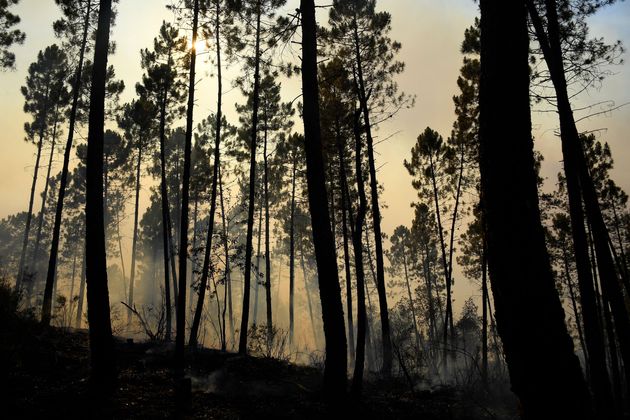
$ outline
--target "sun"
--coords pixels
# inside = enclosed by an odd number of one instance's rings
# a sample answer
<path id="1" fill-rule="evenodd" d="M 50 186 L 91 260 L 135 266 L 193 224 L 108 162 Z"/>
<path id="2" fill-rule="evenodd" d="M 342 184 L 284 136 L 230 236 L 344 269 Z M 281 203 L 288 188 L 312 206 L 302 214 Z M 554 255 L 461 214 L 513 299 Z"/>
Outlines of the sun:
<path id="1" fill-rule="evenodd" d="M 195 45 L 195 49 L 197 54 L 203 53 L 207 51 L 207 45 L 206 40 L 200 39 L 196 41 Z M 188 39 L 188 49 L 192 49 L 192 40 Z"/>

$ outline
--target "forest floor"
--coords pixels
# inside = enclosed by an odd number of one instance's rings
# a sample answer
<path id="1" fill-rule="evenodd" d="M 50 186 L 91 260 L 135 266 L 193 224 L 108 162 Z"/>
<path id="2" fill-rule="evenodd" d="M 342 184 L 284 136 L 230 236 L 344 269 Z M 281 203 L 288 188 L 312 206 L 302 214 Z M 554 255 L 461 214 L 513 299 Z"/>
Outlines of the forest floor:
<path id="1" fill-rule="evenodd" d="M 98 409 L 90 400 L 88 390 L 89 366 L 88 336 L 86 331 L 42 327 L 32 319 L 10 316 L 10 320 L 0 323 L 0 394 L 3 398 L 3 418 L 115 418 L 126 419 L 175 417 L 172 365 L 172 347 L 162 344 L 115 339 L 119 373 L 115 394 L 107 410 Z M 371 419 L 506 419 L 515 418 L 513 400 L 506 404 L 482 403 L 456 389 L 447 387 L 412 392 L 403 381 L 368 380 L 361 399 L 346 398 L 341 406 L 332 407 L 322 402 L 320 391 L 322 376 L 317 368 L 295 365 L 272 359 L 246 357 L 205 349 L 189 355 L 190 376 L 192 383 L 192 408 L 184 418 L 227 419 L 317 419 L 322 418 Z"/>

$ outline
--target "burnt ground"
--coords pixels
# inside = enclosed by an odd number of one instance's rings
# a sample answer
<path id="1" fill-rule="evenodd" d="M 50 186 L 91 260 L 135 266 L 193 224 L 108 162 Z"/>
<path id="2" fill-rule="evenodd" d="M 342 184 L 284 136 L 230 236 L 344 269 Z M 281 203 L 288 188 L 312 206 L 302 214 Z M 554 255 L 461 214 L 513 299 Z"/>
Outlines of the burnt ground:
<path id="1" fill-rule="evenodd" d="M 320 370 L 311 367 L 299 366 L 272 359 L 246 357 L 204 349 L 188 356 L 189 373 L 192 383 L 192 406 L 188 414 L 177 416 L 175 410 L 172 369 L 172 346 L 155 343 L 129 343 L 121 339 L 116 339 L 116 351 L 119 369 L 117 386 L 113 397 L 100 405 L 89 397 L 89 363 L 88 336 L 85 330 L 74 331 L 42 327 L 32 319 L 14 318 L 0 325 L 0 372 L 3 418 L 106 418 L 129 419 L 176 417 L 214 419 L 310 419 L 331 418 L 368 419 L 459 419 L 514 418 L 513 401 L 500 404 L 484 402 L 457 389 L 443 388 L 413 393 L 402 380 L 368 380 L 361 399 L 347 397 L 334 407 L 323 403 L 320 391 L 322 376 Z"/>

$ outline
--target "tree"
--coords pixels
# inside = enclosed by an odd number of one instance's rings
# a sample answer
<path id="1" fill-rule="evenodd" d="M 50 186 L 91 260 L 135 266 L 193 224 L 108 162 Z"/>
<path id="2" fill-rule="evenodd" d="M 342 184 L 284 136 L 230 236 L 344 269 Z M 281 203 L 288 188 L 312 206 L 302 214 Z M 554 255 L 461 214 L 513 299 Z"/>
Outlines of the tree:
<path id="1" fill-rule="evenodd" d="M 322 153 L 317 72 L 317 44 L 315 10 L 314 0 L 301 0 L 300 6 L 302 33 L 302 66 L 303 116 L 305 139 L 305 152 L 307 172 L 308 196 L 317 266 L 320 296 L 326 343 L 326 356 L 324 376 L 324 391 L 330 398 L 341 398 L 346 388 L 347 353 L 345 333 L 334 237 L 332 235 L 328 206 L 328 199 Z"/>
<path id="2" fill-rule="evenodd" d="M 398 93 L 398 87 L 393 78 L 404 70 L 404 63 L 396 60 L 396 56 L 402 45 L 390 39 L 388 35 L 391 29 L 391 15 L 386 12 L 375 12 L 376 0 L 334 0 L 329 17 L 329 21 L 331 25 L 330 36 L 339 46 L 338 56 L 345 57 L 347 67 L 353 69 L 355 90 L 362 114 L 366 140 L 370 179 L 371 205 L 372 223 L 375 237 L 376 275 L 382 331 L 383 359 L 383 373 L 390 375 L 392 364 L 392 353 L 385 282 L 380 209 L 374 152 L 373 129 L 384 119 L 389 119 L 412 100 L 405 95 Z"/>
<path id="3" fill-rule="evenodd" d="M 253 46 L 249 46 L 251 53 L 246 64 L 249 69 L 253 68 L 252 110 L 251 129 L 250 156 L 249 185 L 247 232 L 245 247 L 245 260 L 244 291 L 239 342 L 239 353 L 245 354 L 247 350 L 247 337 L 249 318 L 251 275 L 253 229 L 255 205 L 256 151 L 258 142 L 260 94 L 261 62 L 263 58 L 262 43 L 266 40 L 269 32 L 262 22 L 263 17 L 272 17 L 275 10 L 284 4 L 287 0 L 249 0 L 238 3 L 237 11 L 245 26 L 245 36 L 249 37 L 253 34 Z"/>
<path id="4" fill-rule="evenodd" d="M 131 269 L 129 283 L 128 300 L 127 323 L 131 322 L 132 309 L 134 301 L 134 288 L 136 269 L 136 255 L 138 236 L 139 208 L 139 201 L 141 185 L 141 172 L 143 160 L 147 154 L 146 148 L 150 139 L 153 135 L 153 122 L 157 114 L 157 110 L 152 102 L 141 96 L 137 99 L 124 107 L 123 114 L 119 120 L 119 125 L 125 130 L 127 139 L 136 150 L 135 179 L 135 203 L 133 229 Z"/>
<path id="5" fill-rule="evenodd" d="M 184 149 L 184 162 L 182 180 L 182 193 L 180 230 L 179 253 L 178 289 L 176 311 L 176 335 L 174 368 L 178 383 L 176 385 L 176 403 L 180 410 L 187 401 L 190 394 L 190 381 L 184 379 L 185 356 L 186 308 L 188 245 L 189 213 L 189 195 L 191 164 L 192 136 L 193 126 L 195 83 L 198 30 L 198 26 L 200 7 L 199 0 L 194 0 L 192 14 L 192 43 L 189 70 L 188 99 L 186 121 L 186 133 Z"/>
<path id="6" fill-rule="evenodd" d="M 105 93 L 112 0 L 100 0 L 99 18 L 95 44 L 90 105 L 86 174 L 86 262 L 87 296 L 92 377 L 93 384 L 103 390 L 111 390 L 116 373 L 110 315 L 105 242 L 105 230 L 103 212 L 103 141 L 105 110 Z"/>
<path id="7" fill-rule="evenodd" d="M 65 74 L 67 63 L 66 55 L 57 45 L 53 45 L 38 53 L 37 61 L 30 65 L 25 85 L 20 89 L 25 99 L 24 111 L 33 115 L 33 122 L 24 124 L 27 135 L 27 141 L 35 141 L 37 145 L 37 154 L 30 194 L 29 205 L 23 239 L 18 273 L 16 281 L 16 289 L 21 289 L 24 278 L 26 267 L 26 254 L 30 230 L 35 192 L 44 140 L 53 134 L 52 131 L 61 115 L 65 88 Z M 28 285 L 30 290 L 32 285 Z"/>
<path id="8" fill-rule="evenodd" d="M 159 112 L 159 168 L 162 220 L 162 246 L 164 269 L 164 286 L 166 309 L 166 339 L 170 341 L 171 327 L 171 291 L 169 275 L 169 261 L 175 284 L 175 271 L 172 233 L 167 178 L 167 166 L 166 133 L 167 125 L 182 115 L 185 109 L 182 105 L 185 96 L 186 86 L 179 68 L 191 57 L 186 53 L 187 41 L 185 36 L 180 36 L 179 31 L 170 24 L 163 22 L 158 35 L 154 40 L 153 50 L 145 49 L 141 51 L 141 64 L 146 73 L 143 77 L 142 83 L 136 86 L 136 92 L 154 102 Z"/>
<path id="9" fill-rule="evenodd" d="M 510 3 L 482 0 L 480 4 L 481 14 L 480 144 L 481 187 L 490 277 L 494 296 L 497 324 L 503 343 L 513 390 L 520 400 L 524 417 L 561 416 L 575 418 L 593 418 L 590 397 L 570 338 L 566 330 L 563 312 L 554 283 L 541 225 L 530 118 L 528 53 L 529 47 L 526 10 L 521 2 Z M 507 68 L 513 78 L 508 86 L 499 81 Z M 505 135 L 511 132 L 511 141 L 505 142 Z"/>
<path id="10" fill-rule="evenodd" d="M 234 44 L 234 29 L 232 12 L 222 0 L 214 0 L 214 4 L 209 7 L 213 17 L 213 30 L 206 34 L 214 33 L 216 53 L 217 81 L 217 111 L 215 115 L 214 142 L 214 160 L 213 165 L 209 220 L 205 251 L 197 305 L 195 311 L 191 329 L 189 345 L 194 348 L 197 344 L 197 338 L 203 307 L 209 269 L 215 216 L 217 205 L 217 193 L 219 181 L 220 161 L 220 151 L 222 128 L 225 122 L 222 111 L 222 54 L 222 39 L 223 29 L 227 32 L 228 37 L 226 43 L 229 48 Z M 225 335 L 223 331 L 222 345 L 225 350 Z M 222 324 L 225 326 L 225 319 Z"/>
<path id="11" fill-rule="evenodd" d="M 27 36 L 24 33 L 18 29 L 12 29 L 12 27 L 20 23 L 21 20 L 19 16 L 12 13 L 7 9 L 12 6 L 18 4 L 20 0 L 0 0 L 0 68 L 5 69 L 9 69 L 14 68 L 15 58 L 15 54 L 8 50 L 13 44 L 22 44 Z"/>
<path id="12" fill-rule="evenodd" d="M 578 57 L 571 56 L 572 52 L 563 47 L 562 37 L 567 35 L 566 30 L 561 21 L 572 15 L 570 2 L 557 2 L 553 0 L 544 0 L 545 29 L 542 17 L 532 0 L 527 0 L 527 7 L 554 87 L 560 123 L 560 133 L 564 163 L 564 169 L 572 226 L 573 240 L 582 304 L 586 343 L 589 353 L 589 362 L 591 366 L 593 389 L 597 411 L 610 416 L 613 405 L 611 386 L 606 368 L 603 335 L 598 326 L 591 268 L 589 263 L 586 230 L 584 224 L 584 209 L 593 234 L 595 251 L 597 256 L 597 267 L 602 284 L 602 290 L 606 298 L 610 300 L 624 359 L 626 377 L 630 377 L 630 320 L 623 299 L 609 244 L 610 238 L 602 216 L 600 205 L 586 161 L 573 114 L 567 81 L 565 56 L 569 55 L 575 61 L 582 59 L 586 63 L 597 60 L 587 51 L 578 51 Z M 576 23 L 579 28 L 580 16 L 575 19 L 570 19 L 569 28 Z M 585 29 L 577 33 L 584 37 Z"/>
<path id="13" fill-rule="evenodd" d="M 72 84 L 72 101 L 69 118 L 68 135 L 65 146 L 63 162 L 57 200 L 47 275 L 46 280 L 47 287 L 54 284 L 57 262 L 60 235 L 61 231 L 61 223 L 69 169 L 70 157 L 72 149 L 76 123 L 80 115 L 80 101 L 82 90 L 86 87 L 84 81 L 89 66 L 84 66 L 85 54 L 88 49 L 88 36 L 93 23 L 96 19 L 96 11 L 92 0 L 82 0 L 78 1 L 66 0 L 56 0 L 65 17 L 54 22 L 53 26 L 56 36 L 60 38 L 65 38 L 65 47 L 75 50 L 79 57 Z M 114 83 L 116 92 L 120 93 L 125 85 L 121 83 Z M 106 69 L 105 81 L 107 85 L 107 75 L 113 76 L 113 70 Z M 114 18 L 111 10 L 107 12 L 110 20 Z M 109 54 L 109 44 L 106 48 Z M 92 76 L 94 71 L 93 67 L 91 71 Z M 90 99 L 92 93 L 90 88 Z M 110 21 L 108 27 L 112 25 Z M 109 35 L 107 41 L 109 43 Z"/>

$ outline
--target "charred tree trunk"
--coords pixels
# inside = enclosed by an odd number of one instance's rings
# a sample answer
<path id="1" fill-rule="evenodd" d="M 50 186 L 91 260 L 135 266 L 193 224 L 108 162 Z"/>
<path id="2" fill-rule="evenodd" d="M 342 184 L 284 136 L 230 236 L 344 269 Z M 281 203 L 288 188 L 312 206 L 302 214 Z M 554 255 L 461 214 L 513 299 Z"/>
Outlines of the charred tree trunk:
<path id="1" fill-rule="evenodd" d="M 166 117 L 168 98 L 168 86 L 165 86 L 161 103 L 160 116 L 160 178 L 161 211 L 162 219 L 162 235 L 164 284 L 166 324 L 165 329 L 165 340 L 170 342 L 172 327 L 172 315 L 170 285 L 169 272 L 170 263 L 169 260 L 171 255 L 170 250 L 170 237 L 169 232 L 170 228 L 169 217 L 169 207 L 166 174 L 166 168 L 165 145 L 166 137 L 165 133 L 166 127 Z"/>
<path id="2" fill-rule="evenodd" d="M 317 71 L 317 50 L 315 8 L 314 0 L 301 0 L 300 4 L 302 31 L 302 67 L 303 113 L 309 206 L 311 215 L 313 238 L 317 263 L 322 315 L 326 345 L 326 357 L 324 375 L 324 391 L 329 398 L 340 398 L 345 394 L 346 388 L 347 354 L 345 330 L 334 239 L 332 235 L 328 206 L 322 150 L 320 125 Z"/>
<path id="3" fill-rule="evenodd" d="M 81 276 L 79 292 L 77 304 L 77 313 L 75 323 L 75 328 L 81 328 L 82 322 L 83 303 L 85 294 L 86 274 L 86 256 L 84 250 L 83 255 L 81 269 Z"/>
<path id="4" fill-rule="evenodd" d="M 111 16 L 111 0 L 101 0 L 98 18 L 98 27 L 95 44 L 90 99 L 89 126 L 87 146 L 86 177 L 86 270 L 91 376 L 94 385 L 102 391 L 113 391 L 113 383 L 116 377 L 116 367 L 111 325 L 107 273 L 105 232 L 103 206 L 103 145 L 105 106 L 105 90 Z"/>
<path id="5" fill-rule="evenodd" d="M 581 419 L 594 417 L 588 390 L 564 322 L 564 313 L 555 287 L 541 223 L 534 162 L 529 99 L 529 40 L 527 24 L 527 11 L 523 3 L 481 0 L 480 164 L 483 206 L 490 278 L 495 299 L 497 324 L 508 364 L 512 388 L 520 400 L 524 418 L 560 417 Z M 500 82 L 506 71 L 510 71 L 511 83 L 506 85 Z M 511 141 L 505 141 L 505 133 L 511 133 Z"/>

